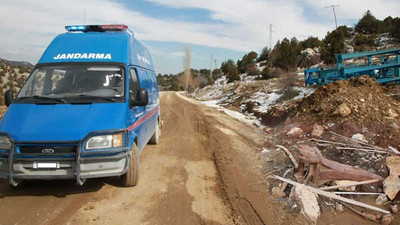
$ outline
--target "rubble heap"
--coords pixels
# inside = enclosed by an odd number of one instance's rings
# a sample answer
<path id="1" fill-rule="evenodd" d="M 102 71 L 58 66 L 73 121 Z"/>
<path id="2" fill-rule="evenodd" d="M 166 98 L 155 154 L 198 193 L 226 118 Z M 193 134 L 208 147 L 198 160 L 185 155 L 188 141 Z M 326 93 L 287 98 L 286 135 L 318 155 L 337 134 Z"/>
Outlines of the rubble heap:
<path id="1" fill-rule="evenodd" d="M 373 122 L 385 123 L 398 120 L 399 114 L 398 103 L 390 97 L 384 94 L 381 86 L 373 79 L 367 76 L 363 76 L 335 82 L 320 87 L 319 89 L 299 103 L 299 107 L 297 110 L 301 112 L 299 116 L 302 117 L 316 116 L 323 118 L 335 119 L 340 121 Z"/>
<path id="2" fill-rule="evenodd" d="M 311 122 L 320 121 L 339 123 L 350 121 L 368 126 L 368 124 L 390 124 L 394 123 L 398 124 L 400 120 L 399 113 L 400 115 L 399 105 L 398 101 L 385 94 L 381 86 L 374 79 L 367 76 L 361 76 L 346 80 L 338 81 L 319 87 L 314 93 L 303 99 L 290 102 L 283 105 L 278 105 L 272 108 L 262 116 L 262 122 L 266 125 L 277 125 L 290 119 L 298 121 L 307 121 Z"/>

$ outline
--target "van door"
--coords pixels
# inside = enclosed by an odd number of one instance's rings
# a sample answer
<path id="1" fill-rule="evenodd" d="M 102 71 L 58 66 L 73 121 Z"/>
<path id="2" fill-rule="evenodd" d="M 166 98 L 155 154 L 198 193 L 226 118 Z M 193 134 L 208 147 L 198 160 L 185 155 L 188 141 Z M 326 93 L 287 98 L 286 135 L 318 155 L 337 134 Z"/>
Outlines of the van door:
<path id="1" fill-rule="evenodd" d="M 138 77 L 140 85 L 140 88 L 145 88 L 148 92 L 149 99 L 149 103 L 146 107 L 145 105 L 145 109 L 144 113 L 146 117 L 146 119 L 144 123 L 145 129 L 145 135 L 144 133 L 145 139 L 146 145 L 148 141 L 151 137 L 154 131 L 150 121 L 151 121 L 153 116 L 149 117 L 148 117 L 152 112 L 154 108 L 152 104 L 153 98 L 153 94 L 151 90 L 152 89 L 151 82 L 150 78 L 146 70 L 137 68 L 138 73 Z"/>
<path id="2" fill-rule="evenodd" d="M 134 127 L 133 130 L 137 135 L 138 143 L 138 147 L 139 151 L 143 149 L 147 142 L 146 139 L 146 128 L 143 122 L 139 124 L 141 118 L 143 118 L 145 114 L 145 106 L 134 106 L 129 108 L 129 127 L 135 124 L 138 125 Z M 130 68 L 129 71 L 129 95 L 136 99 L 138 90 L 141 88 L 136 69 L 134 68 Z"/>

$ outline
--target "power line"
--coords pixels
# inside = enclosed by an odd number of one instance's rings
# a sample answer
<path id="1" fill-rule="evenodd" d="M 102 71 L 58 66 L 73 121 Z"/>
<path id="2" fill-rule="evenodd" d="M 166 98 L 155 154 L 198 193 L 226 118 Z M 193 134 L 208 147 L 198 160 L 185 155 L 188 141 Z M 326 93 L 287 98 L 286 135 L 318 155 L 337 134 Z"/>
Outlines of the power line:
<path id="1" fill-rule="evenodd" d="M 337 21 L 336 12 L 335 8 L 340 7 L 340 5 L 331 5 L 329 6 L 324 7 L 327 8 L 332 8 L 334 16 L 336 28 L 337 30 L 338 26 Z"/>

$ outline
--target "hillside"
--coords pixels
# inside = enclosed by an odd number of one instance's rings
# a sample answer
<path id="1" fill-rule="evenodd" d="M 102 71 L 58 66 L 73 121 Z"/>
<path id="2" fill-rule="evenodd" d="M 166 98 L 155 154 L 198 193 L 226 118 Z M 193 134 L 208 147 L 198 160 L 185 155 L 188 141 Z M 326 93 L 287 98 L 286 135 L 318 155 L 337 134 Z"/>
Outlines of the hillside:
<path id="1" fill-rule="evenodd" d="M 4 92 L 9 89 L 12 89 L 16 94 L 22 86 L 32 70 L 34 66 L 28 62 L 24 61 L 11 61 L 0 58 L 0 104 L 4 106 Z"/>

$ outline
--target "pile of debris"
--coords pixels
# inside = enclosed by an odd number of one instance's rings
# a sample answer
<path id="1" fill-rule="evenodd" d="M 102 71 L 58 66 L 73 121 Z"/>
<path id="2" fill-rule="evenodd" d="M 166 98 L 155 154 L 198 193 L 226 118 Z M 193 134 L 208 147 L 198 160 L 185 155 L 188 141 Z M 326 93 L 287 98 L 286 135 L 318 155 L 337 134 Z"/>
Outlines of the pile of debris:
<path id="1" fill-rule="evenodd" d="M 352 121 L 360 123 L 383 124 L 394 122 L 399 122 L 399 104 L 396 100 L 385 94 L 381 86 L 373 79 L 367 76 L 353 77 L 352 79 L 334 82 L 320 87 L 312 94 L 302 100 L 291 105 L 278 106 L 267 112 L 262 121 L 268 125 L 269 121 L 278 121 L 283 122 L 291 118 L 297 121 L 318 121 L 341 122 Z"/>
<path id="2" fill-rule="evenodd" d="M 271 178 L 284 182 L 272 188 L 273 195 L 280 198 L 284 198 L 288 197 L 298 203 L 301 207 L 303 212 L 311 221 L 316 222 L 320 214 L 320 206 L 323 201 L 334 201 L 334 204 L 324 204 L 333 206 L 336 212 L 342 212 L 347 208 L 368 220 L 383 224 L 390 224 L 394 219 L 393 214 L 398 213 L 398 201 L 396 201 L 396 197 L 400 191 L 400 153 L 397 149 L 389 147 L 387 149 L 375 146 L 355 137 L 350 138 L 331 132 L 332 136 L 329 140 L 313 138 L 302 141 L 294 147 L 298 150 L 298 162 L 292 153 L 285 146 L 277 145 L 277 149 L 283 150 L 294 166 L 288 169 L 288 166 L 276 169 L 268 173 Z M 377 174 L 376 171 L 367 168 L 368 166 L 349 165 L 343 164 L 323 156 L 327 152 L 323 149 L 333 152 L 346 151 L 356 153 L 360 157 L 378 161 L 382 159 L 386 163 L 387 169 Z M 376 196 L 375 202 L 376 206 L 359 201 L 352 198 L 362 196 Z"/>
<path id="3" fill-rule="evenodd" d="M 321 118 L 335 117 L 339 120 L 349 120 L 363 122 L 385 122 L 389 120 L 397 120 L 399 116 L 398 103 L 390 97 L 384 94 L 381 86 L 373 79 L 367 76 L 362 76 L 340 81 L 334 82 L 321 87 L 302 102 L 301 101 L 299 110 L 304 115 L 316 115 Z"/>

